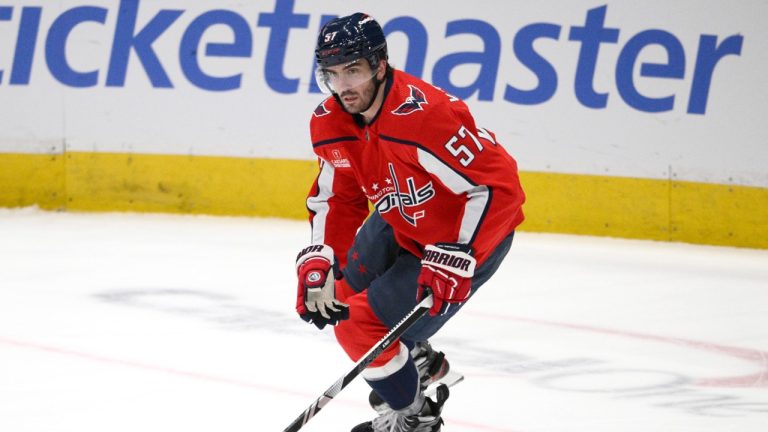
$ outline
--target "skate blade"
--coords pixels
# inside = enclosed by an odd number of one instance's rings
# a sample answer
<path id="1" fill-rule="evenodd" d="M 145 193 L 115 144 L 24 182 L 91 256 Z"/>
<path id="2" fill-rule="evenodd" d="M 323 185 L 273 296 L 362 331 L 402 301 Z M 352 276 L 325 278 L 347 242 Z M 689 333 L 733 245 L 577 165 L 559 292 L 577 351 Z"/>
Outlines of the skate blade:
<path id="1" fill-rule="evenodd" d="M 438 387 L 443 384 L 447 385 L 450 388 L 464 380 L 464 375 L 458 372 L 449 369 L 449 372 L 438 380 L 430 384 L 424 392 L 425 396 L 429 397 L 434 396 Z"/>

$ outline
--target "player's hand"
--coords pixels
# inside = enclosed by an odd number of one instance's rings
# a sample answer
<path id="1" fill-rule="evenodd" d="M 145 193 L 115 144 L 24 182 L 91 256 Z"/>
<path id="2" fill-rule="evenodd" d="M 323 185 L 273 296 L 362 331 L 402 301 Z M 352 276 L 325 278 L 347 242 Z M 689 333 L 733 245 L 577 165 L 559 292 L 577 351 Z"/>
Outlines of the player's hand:
<path id="1" fill-rule="evenodd" d="M 419 290 L 418 299 L 423 298 L 426 287 L 433 293 L 434 303 L 430 311 L 430 316 L 442 315 L 448 312 L 451 306 L 463 303 L 468 299 L 471 289 L 471 279 L 474 274 L 476 259 L 470 255 L 471 249 L 467 245 L 451 243 L 440 243 L 433 245 L 426 245 L 421 262 L 422 268 L 418 280 Z"/>
<path id="2" fill-rule="evenodd" d="M 337 300 L 335 296 L 335 274 L 339 274 L 332 248 L 323 244 L 309 246 L 300 252 L 296 260 L 296 268 L 298 279 L 298 284 L 296 310 L 302 319 L 322 329 L 328 324 L 335 325 L 340 321 L 349 318 L 349 306 Z"/>

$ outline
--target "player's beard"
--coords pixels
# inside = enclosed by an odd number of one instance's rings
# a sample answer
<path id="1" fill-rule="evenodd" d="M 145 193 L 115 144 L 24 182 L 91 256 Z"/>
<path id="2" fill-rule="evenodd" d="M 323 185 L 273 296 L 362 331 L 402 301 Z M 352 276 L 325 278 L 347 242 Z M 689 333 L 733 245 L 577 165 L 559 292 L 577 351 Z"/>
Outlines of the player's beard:
<path id="1" fill-rule="evenodd" d="M 363 85 L 353 89 L 343 91 L 339 96 L 339 98 L 345 110 L 351 114 L 359 114 L 369 109 L 372 104 L 373 99 L 376 97 L 377 88 L 375 76 L 374 79 L 368 81 Z M 345 98 L 351 98 L 351 100 L 345 100 Z"/>

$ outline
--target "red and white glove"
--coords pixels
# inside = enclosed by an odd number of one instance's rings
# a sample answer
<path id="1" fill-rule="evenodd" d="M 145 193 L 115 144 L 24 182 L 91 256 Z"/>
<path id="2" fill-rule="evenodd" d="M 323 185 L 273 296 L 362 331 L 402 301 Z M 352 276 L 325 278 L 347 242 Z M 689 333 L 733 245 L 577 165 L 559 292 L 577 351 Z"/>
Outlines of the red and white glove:
<path id="1" fill-rule="evenodd" d="M 328 324 L 335 325 L 340 321 L 349 318 L 349 306 L 337 300 L 335 296 L 335 284 L 334 267 L 336 267 L 336 274 L 339 274 L 337 266 L 335 262 L 334 253 L 330 246 L 320 244 L 307 247 L 298 254 L 296 261 L 296 267 L 298 282 L 296 309 L 302 319 L 322 329 Z"/>
<path id="2" fill-rule="evenodd" d="M 418 298 L 422 299 L 425 294 L 425 287 L 433 293 L 434 303 L 430 311 L 430 316 L 443 315 L 448 312 L 452 304 L 461 304 L 467 300 L 471 291 L 471 279 L 475 273 L 476 259 L 470 255 L 471 249 L 468 245 L 453 243 L 439 243 L 434 245 L 426 245 L 421 262 L 422 268 L 418 280 L 419 289 Z"/>

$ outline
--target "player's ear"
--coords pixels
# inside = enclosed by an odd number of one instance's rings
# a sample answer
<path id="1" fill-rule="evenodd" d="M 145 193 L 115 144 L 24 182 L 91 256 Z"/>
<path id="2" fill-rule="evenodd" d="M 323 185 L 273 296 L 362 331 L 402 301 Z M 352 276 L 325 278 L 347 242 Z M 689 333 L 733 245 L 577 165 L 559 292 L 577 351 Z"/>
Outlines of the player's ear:
<path id="1" fill-rule="evenodd" d="M 386 70 L 388 65 L 388 61 L 385 59 L 380 59 L 378 63 L 377 77 L 379 80 L 383 80 L 386 75 Z"/>

